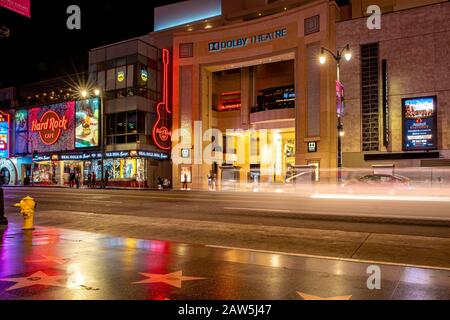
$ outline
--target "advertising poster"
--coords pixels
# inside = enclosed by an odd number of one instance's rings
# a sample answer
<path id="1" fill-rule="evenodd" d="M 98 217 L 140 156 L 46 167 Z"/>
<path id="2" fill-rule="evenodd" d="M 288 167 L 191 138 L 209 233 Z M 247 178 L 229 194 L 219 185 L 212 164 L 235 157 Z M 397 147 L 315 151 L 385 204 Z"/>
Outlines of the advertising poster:
<path id="1" fill-rule="evenodd" d="M 99 146 L 99 141 L 100 123 L 99 119 L 100 109 L 100 102 L 99 98 L 93 98 L 95 99 L 84 100 L 76 102 L 76 144 L 75 146 L 77 149 L 82 148 L 88 148 L 95 147 Z"/>
<path id="2" fill-rule="evenodd" d="M 344 91 L 344 87 L 342 83 L 338 81 L 336 81 L 336 100 L 337 106 L 336 104 L 337 110 L 337 114 L 339 115 L 343 115 L 345 111 Z"/>
<path id="3" fill-rule="evenodd" d="M 31 147 L 32 151 L 36 151 L 40 153 L 74 150 L 75 144 L 75 102 L 71 101 L 42 107 L 36 107 L 29 110 L 29 132 Z"/>
<path id="4" fill-rule="evenodd" d="M 31 17 L 30 4 L 30 0 L 0 0 L 0 7 L 3 7 L 10 10 L 27 17 L 29 18 Z"/>
<path id="5" fill-rule="evenodd" d="M 10 117 L 9 115 L 2 112 L 0 112 L 0 159 L 5 159 L 9 158 L 9 137 Z"/>
<path id="6" fill-rule="evenodd" d="M 403 99 L 402 107 L 403 111 L 403 151 L 426 150 L 432 150 L 437 148 L 437 100 L 435 96 L 433 97 L 427 97 Z"/>
<path id="7" fill-rule="evenodd" d="M 20 110 L 16 112 L 14 124 L 15 128 L 15 154 L 24 154 L 28 153 L 28 111 L 26 110 Z"/>

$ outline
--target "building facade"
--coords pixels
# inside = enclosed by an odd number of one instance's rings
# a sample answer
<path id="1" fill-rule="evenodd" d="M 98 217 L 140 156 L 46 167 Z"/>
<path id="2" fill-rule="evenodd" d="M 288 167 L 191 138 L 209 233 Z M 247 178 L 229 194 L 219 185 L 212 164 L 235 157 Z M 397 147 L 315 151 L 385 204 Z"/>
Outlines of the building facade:
<path id="1" fill-rule="evenodd" d="M 169 90 L 171 63 L 170 52 L 153 46 L 144 39 L 134 39 L 100 48 L 92 49 L 89 54 L 90 75 L 93 82 L 102 93 L 104 108 L 105 129 L 103 133 L 107 165 L 114 180 L 123 181 L 123 186 L 130 186 L 130 181 L 147 187 L 156 188 L 158 179 L 171 180 L 170 144 L 171 120 L 171 113 L 169 95 Z"/>
<path id="2" fill-rule="evenodd" d="M 346 134 L 344 138 L 344 166 L 352 168 L 364 168 L 377 164 L 393 164 L 398 168 L 439 166 L 448 167 L 450 163 L 449 117 L 450 107 L 450 2 L 439 3 L 386 13 L 381 16 L 381 30 L 369 30 L 366 26 L 366 18 L 360 18 L 339 22 L 336 26 L 336 36 L 338 47 L 348 44 L 353 48 L 355 59 L 342 65 L 342 79 L 346 92 L 346 113 L 343 121 Z"/>
<path id="3" fill-rule="evenodd" d="M 450 166 L 449 115 L 449 39 L 450 3 L 442 0 L 354 0 L 350 2 L 322 0 L 189 0 L 155 9 L 155 31 L 145 36 L 93 49 L 89 53 L 89 71 L 83 80 L 67 88 L 54 83 L 33 85 L 27 88 L 1 89 L 0 98 L 4 121 L 10 114 L 9 136 L 1 139 L 0 148 L 9 145 L 8 157 L 4 154 L 1 164 L 13 173 L 15 183 L 20 183 L 32 173 L 36 184 L 43 177 L 52 184 L 67 184 L 67 173 L 75 170 L 86 174 L 106 169 L 117 186 L 155 187 L 159 178 L 171 180 L 174 187 L 206 188 L 211 176 L 216 176 L 219 184 L 245 184 L 250 182 L 283 183 L 296 172 L 313 169 L 315 181 L 336 181 L 339 158 L 339 135 L 342 139 L 344 168 L 369 168 L 378 164 L 408 167 Z M 62 120 L 62 110 L 73 110 L 73 134 L 67 134 L 69 145 L 41 141 L 43 115 L 53 112 Z M 353 59 L 341 62 L 339 85 L 335 60 L 319 60 L 323 48 L 335 53 L 348 45 Z M 86 144 L 82 136 L 92 136 L 93 130 L 82 125 L 88 112 L 98 108 L 98 120 L 94 115 L 92 123 L 98 123 L 98 139 Z M 381 29 L 368 28 L 367 20 L 374 15 L 373 4 L 382 10 Z M 338 112 L 345 106 L 341 127 L 338 122 Z M 84 89 L 85 97 L 76 96 L 75 92 Z"/>
<path id="4" fill-rule="evenodd" d="M 220 182 L 235 181 L 245 183 L 256 179 L 261 182 L 284 183 L 289 167 L 296 165 L 312 165 L 325 169 L 336 168 L 336 106 L 334 90 L 335 66 L 319 67 L 318 58 L 322 46 L 335 48 L 335 23 L 339 9 L 333 1 L 315 1 L 288 9 L 276 4 L 264 16 L 253 8 L 244 11 L 242 17 L 216 26 L 213 21 L 203 29 L 175 33 L 173 37 L 174 58 L 173 87 L 173 128 L 180 133 L 174 136 L 174 157 L 183 153 L 190 156 L 183 157 L 173 167 L 174 185 L 180 185 L 187 173 L 193 188 L 206 186 L 208 173 L 212 171 L 218 176 Z M 308 149 L 311 142 L 318 146 L 313 150 Z M 191 135 L 191 140 L 184 139 L 186 135 Z M 212 134 L 205 133 L 212 128 Z M 227 174 L 230 168 L 233 174 Z"/>

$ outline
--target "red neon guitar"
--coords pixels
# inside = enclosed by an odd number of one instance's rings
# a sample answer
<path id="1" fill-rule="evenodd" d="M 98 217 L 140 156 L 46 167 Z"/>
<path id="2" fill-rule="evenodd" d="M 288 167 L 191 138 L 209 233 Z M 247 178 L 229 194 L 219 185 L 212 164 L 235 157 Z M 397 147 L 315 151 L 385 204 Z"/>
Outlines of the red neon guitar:
<path id="1" fill-rule="evenodd" d="M 157 147 L 163 150 L 171 150 L 171 140 L 170 119 L 171 111 L 168 104 L 169 77 L 169 72 L 170 54 L 168 49 L 162 49 L 163 59 L 163 100 L 157 106 L 157 120 L 153 128 L 152 132 L 154 141 Z"/>

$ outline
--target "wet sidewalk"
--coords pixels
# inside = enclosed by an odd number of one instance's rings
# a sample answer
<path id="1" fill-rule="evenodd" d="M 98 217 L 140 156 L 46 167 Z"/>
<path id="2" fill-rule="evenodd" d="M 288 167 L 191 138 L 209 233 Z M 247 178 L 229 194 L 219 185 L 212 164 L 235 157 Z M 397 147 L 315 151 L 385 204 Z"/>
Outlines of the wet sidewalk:
<path id="1" fill-rule="evenodd" d="M 34 231 L 21 231 L 20 225 L 12 223 L 7 230 L 0 230 L 0 300 L 18 299 L 35 300 L 147 300 L 227 300 L 231 299 L 262 300 L 301 300 L 332 299 L 336 300 L 385 299 L 450 299 L 450 271 L 427 269 L 393 265 L 381 265 L 381 290 L 369 290 L 367 286 L 369 264 L 330 259 L 324 259 L 209 247 L 168 242 L 115 237 L 107 235 L 55 228 L 39 227 Z"/>

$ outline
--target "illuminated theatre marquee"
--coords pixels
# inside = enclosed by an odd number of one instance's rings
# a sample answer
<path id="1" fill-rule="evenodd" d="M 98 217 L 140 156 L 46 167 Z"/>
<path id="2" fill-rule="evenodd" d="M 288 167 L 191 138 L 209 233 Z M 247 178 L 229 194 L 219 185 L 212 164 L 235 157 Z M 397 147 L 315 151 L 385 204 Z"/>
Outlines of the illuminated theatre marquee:
<path id="1" fill-rule="evenodd" d="M 272 32 L 259 34 L 247 37 L 244 37 L 230 40 L 215 42 L 210 42 L 208 46 L 209 52 L 218 52 L 226 50 L 233 49 L 242 48 L 252 44 L 252 45 L 257 44 L 269 42 L 274 40 L 283 38 L 287 36 L 288 32 L 286 28 L 282 28 Z"/>

